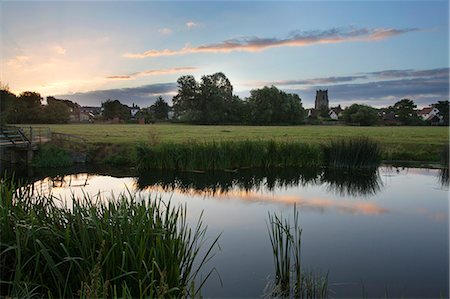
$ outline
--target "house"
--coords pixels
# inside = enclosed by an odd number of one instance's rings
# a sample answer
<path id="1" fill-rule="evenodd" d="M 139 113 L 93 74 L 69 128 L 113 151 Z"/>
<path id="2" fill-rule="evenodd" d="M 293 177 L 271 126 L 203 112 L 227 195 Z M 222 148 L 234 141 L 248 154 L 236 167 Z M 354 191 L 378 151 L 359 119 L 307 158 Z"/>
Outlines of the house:
<path id="1" fill-rule="evenodd" d="M 330 118 L 330 119 L 334 120 L 338 120 L 342 115 L 343 110 L 339 104 L 337 107 L 331 107 L 328 114 Z"/>
<path id="2" fill-rule="evenodd" d="M 131 119 L 134 119 L 132 120 L 136 119 L 136 114 L 140 111 L 140 107 L 136 105 L 133 103 L 132 107 L 129 107 L 131 115 Z"/>
<path id="3" fill-rule="evenodd" d="M 93 122 L 96 116 L 101 114 L 101 107 L 84 106 L 80 108 L 79 119 L 80 122 Z"/>
<path id="4" fill-rule="evenodd" d="M 433 107 L 425 107 L 417 112 L 417 115 L 422 118 L 422 120 L 434 123 L 436 122 L 436 118 L 438 119 L 437 123 L 439 123 L 440 119 L 439 115 L 439 111 L 437 108 Z"/>
<path id="5" fill-rule="evenodd" d="M 381 116 L 383 124 L 386 125 L 401 125 L 401 123 L 398 118 L 398 115 L 394 113 L 390 112 L 383 112 Z"/>

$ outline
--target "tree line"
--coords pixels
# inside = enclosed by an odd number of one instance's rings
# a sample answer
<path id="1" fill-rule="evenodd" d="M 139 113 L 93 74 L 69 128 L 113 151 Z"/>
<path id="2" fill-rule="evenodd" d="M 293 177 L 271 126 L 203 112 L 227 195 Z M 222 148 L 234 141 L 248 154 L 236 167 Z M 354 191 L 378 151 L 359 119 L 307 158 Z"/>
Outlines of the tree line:
<path id="1" fill-rule="evenodd" d="M 182 76 L 177 79 L 178 89 L 177 93 L 172 100 L 172 108 L 160 95 L 155 103 L 148 107 L 140 109 L 134 117 L 136 119 L 144 119 L 146 123 L 169 120 L 169 112 L 173 111 L 172 121 L 197 124 L 249 124 L 262 125 L 311 123 L 330 120 L 329 109 L 321 109 L 311 116 L 307 117 L 306 111 L 303 107 L 301 98 L 296 94 L 287 93 L 273 86 L 250 90 L 250 97 L 243 99 L 233 93 L 233 87 L 226 75 L 220 72 L 211 75 L 204 75 L 199 82 L 191 75 Z M 60 100 L 53 97 L 47 97 L 47 105 L 42 105 L 42 99 L 39 93 L 33 92 L 23 92 L 18 97 L 2 86 L 0 90 L 1 103 L 0 112 L 0 123 L 69 123 L 70 115 L 79 105 L 68 100 Z M 392 115 L 398 124 L 409 125 L 421 125 L 426 124 L 418 114 L 416 104 L 411 99 L 402 99 L 391 106 L 379 109 L 366 105 L 354 104 L 344 109 L 339 119 L 348 124 L 357 124 L 367 126 L 381 124 L 385 117 Z M 128 122 L 131 117 L 131 108 L 117 100 L 108 100 L 102 103 L 102 114 L 101 119 L 106 120 L 117 118 Z M 439 101 L 431 106 L 439 109 L 439 115 L 444 125 L 449 125 L 449 101 Z"/>

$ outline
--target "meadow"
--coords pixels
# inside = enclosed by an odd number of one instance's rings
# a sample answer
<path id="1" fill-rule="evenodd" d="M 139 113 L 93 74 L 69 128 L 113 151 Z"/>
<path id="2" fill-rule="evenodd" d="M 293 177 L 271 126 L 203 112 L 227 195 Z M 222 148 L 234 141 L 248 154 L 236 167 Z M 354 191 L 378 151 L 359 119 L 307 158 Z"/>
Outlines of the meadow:
<path id="1" fill-rule="evenodd" d="M 90 144 L 107 144 L 121 146 L 128 146 L 140 143 L 154 144 L 163 143 L 212 142 L 250 140 L 255 140 L 259 141 L 270 140 L 285 142 L 301 142 L 311 144 L 325 144 L 334 140 L 365 136 L 379 142 L 382 149 L 382 159 L 387 160 L 420 161 L 438 161 L 442 151 L 442 147 L 449 143 L 449 127 L 408 127 L 404 126 L 388 127 L 331 126 L 240 126 L 206 125 L 160 124 L 139 125 L 135 124 L 67 124 L 65 125 L 33 125 L 33 127 L 48 127 L 54 132 L 77 135 L 82 137 Z"/>

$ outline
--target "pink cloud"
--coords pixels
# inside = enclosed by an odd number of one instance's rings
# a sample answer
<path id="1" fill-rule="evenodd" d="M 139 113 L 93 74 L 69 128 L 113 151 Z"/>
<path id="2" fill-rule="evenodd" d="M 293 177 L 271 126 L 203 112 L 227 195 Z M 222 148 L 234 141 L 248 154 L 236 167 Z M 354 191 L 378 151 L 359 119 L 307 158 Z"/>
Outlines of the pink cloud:
<path id="1" fill-rule="evenodd" d="M 417 28 L 403 29 L 386 28 L 364 29 L 346 28 L 348 29 L 338 28 L 321 31 L 295 32 L 288 37 L 283 39 L 275 38 L 266 38 L 250 37 L 227 40 L 219 43 L 202 45 L 195 47 L 187 46 L 178 50 L 173 50 L 169 49 L 159 50 L 152 49 L 141 53 L 127 53 L 123 56 L 130 58 L 139 58 L 165 56 L 179 55 L 195 53 L 228 53 L 233 51 L 254 52 L 262 51 L 268 49 L 278 47 L 301 47 L 319 44 L 327 44 L 347 42 L 364 42 L 377 41 L 410 32 L 419 31 Z"/>
<path id="2" fill-rule="evenodd" d="M 197 70 L 199 68 L 193 67 L 180 67 L 176 68 L 165 69 L 155 70 L 149 70 L 138 72 L 133 73 L 129 75 L 114 75 L 106 77 L 108 79 L 117 79 L 126 80 L 131 79 L 142 76 L 171 74 L 174 73 L 188 72 Z"/>

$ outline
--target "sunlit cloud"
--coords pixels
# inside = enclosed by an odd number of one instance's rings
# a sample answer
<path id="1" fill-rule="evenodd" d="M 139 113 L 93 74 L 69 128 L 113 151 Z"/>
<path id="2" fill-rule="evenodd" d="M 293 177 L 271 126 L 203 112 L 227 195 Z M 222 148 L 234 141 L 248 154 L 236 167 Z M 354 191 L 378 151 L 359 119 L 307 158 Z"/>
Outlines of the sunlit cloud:
<path id="1" fill-rule="evenodd" d="M 173 32 L 172 29 L 168 28 L 160 28 L 162 29 L 158 29 L 158 32 L 164 35 L 169 35 Z"/>
<path id="2" fill-rule="evenodd" d="M 179 67 L 177 68 L 164 69 L 156 70 L 149 70 L 138 72 L 133 73 L 129 75 L 114 75 L 106 77 L 108 79 L 122 79 L 127 80 L 142 76 L 161 75 L 179 73 L 195 71 L 199 68 L 193 67 Z"/>
<path id="3" fill-rule="evenodd" d="M 193 21 L 190 21 L 186 22 L 186 27 L 189 29 L 191 29 L 199 25 L 197 24 L 199 23 L 197 23 Z"/>
<path id="4" fill-rule="evenodd" d="M 151 49 L 142 53 L 127 53 L 123 56 L 130 58 L 140 58 L 179 55 L 197 53 L 227 53 L 235 51 L 250 52 L 256 52 L 277 47 L 301 47 L 319 44 L 328 44 L 348 42 L 366 42 L 383 40 L 391 37 L 421 30 L 417 28 L 398 29 L 392 28 L 358 29 L 351 27 L 349 28 L 336 28 L 322 31 L 318 30 L 312 31 L 297 31 L 292 33 L 286 38 L 271 38 L 245 37 L 227 40 L 214 44 L 208 44 L 195 47 L 187 46 L 181 49 L 177 50 L 166 49 L 162 50 Z"/>
<path id="5" fill-rule="evenodd" d="M 55 47 L 55 49 L 56 53 L 62 55 L 66 54 L 66 49 L 59 45 Z"/>
<path id="6" fill-rule="evenodd" d="M 18 67 L 22 65 L 26 62 L 29 61 L 29 56 L 23 55 L 18 55 L 12 58 L 7 61 L 7 65 L 11 67 Z"/>

